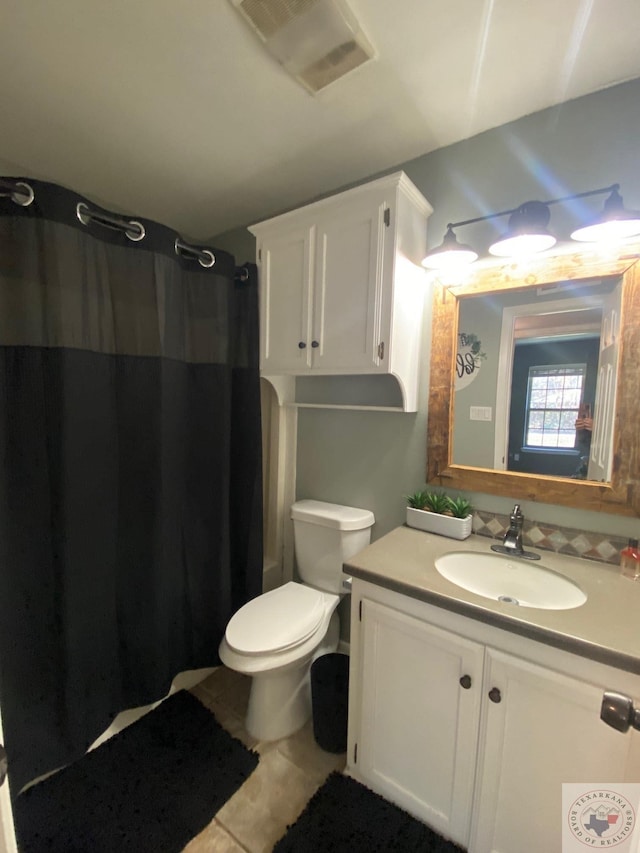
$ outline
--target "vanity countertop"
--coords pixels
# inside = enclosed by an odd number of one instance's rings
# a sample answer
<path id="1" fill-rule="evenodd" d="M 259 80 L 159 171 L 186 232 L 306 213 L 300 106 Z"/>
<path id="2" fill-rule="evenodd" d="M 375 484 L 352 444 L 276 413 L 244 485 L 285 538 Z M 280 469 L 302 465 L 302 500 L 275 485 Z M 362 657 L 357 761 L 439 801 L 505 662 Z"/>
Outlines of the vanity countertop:
<path id="1" fill-rule="evenodd" d="M 587 601 L 579 607 L 565 610 L 551 610 L 523 607 L 483 597 L 457 586 L 440 575 L 435 567 L 435 558 L 453 551 L 492 553 L 490 547 L 496 540 L 475 535 L 459 541 L 403 526 L 395 529 L 370 545 L 345 563 L 344 571 L 352 576 L 480 621 L 630 672 L 640 674 L 640 583 L 623 577 L 616 566 L 535 549 L 542 559 L 536 565 L 556 571 L 577 583 L 587 595 Z"/>

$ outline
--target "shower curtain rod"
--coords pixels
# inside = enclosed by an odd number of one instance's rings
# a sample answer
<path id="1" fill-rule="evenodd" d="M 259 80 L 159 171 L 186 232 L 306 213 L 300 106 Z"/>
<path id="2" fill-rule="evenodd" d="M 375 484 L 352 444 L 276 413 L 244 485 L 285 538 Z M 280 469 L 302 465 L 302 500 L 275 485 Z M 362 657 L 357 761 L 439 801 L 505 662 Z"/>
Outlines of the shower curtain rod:
<path id="1" fill-rule="evenodd" d="M 76 207 L 76 216 L 81 223 L 86 226 L 91 222 L 95 222 L 109 228 L 122 231 L 129 239 L 136 242 L 145 238 L 146 232 L 142 223 L 136 220 L 130 220 L 100 211 L 93 210 L 86 204 L 80 201 Z M 0 197 L 10 197 L 13 202 L 24 207 L 29 206 L 35 199 L 34 189 L 27 183 L 23 181 L 9 181 L 0 177 Z M 209 249 L 193 246 L 176 237 L 174 247 L 176 255 L 198 260 L 201 266 L 205 268 L 213 267 L 216 261 L 214 253 Z M 245 266 L 236 270 L 234 279 L 243 282 L 248 280 L 250 274 Z"/>

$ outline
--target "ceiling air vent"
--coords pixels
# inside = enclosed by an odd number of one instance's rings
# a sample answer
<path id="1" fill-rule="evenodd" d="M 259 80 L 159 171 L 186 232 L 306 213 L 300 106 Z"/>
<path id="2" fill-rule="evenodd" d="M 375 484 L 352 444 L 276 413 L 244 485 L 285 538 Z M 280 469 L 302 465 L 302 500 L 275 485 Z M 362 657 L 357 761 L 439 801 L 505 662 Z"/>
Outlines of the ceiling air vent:
<path id="1" fill-rule="evenodd" d="M 230 0 L 262 40 L 267 48 L 292 76 L 311 92 L 316 93 L 374 57 L 375 51 L 344 0 Z"/>

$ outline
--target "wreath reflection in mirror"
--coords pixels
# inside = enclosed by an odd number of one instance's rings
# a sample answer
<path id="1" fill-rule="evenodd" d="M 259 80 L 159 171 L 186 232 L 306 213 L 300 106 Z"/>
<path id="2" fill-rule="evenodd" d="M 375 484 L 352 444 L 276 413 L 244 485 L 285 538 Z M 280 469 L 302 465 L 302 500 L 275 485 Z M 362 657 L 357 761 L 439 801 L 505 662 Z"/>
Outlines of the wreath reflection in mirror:
<path id="1" fill-rule="evenodd" d="M 460 332 L 458 335 L 458 344 L 456 356 L 456 391 L 460 390 L 468 386 L 477 376 L 483 360 L 487 358 L 486 354 L 482 349 L 481 341 L 475 333 Z"/>

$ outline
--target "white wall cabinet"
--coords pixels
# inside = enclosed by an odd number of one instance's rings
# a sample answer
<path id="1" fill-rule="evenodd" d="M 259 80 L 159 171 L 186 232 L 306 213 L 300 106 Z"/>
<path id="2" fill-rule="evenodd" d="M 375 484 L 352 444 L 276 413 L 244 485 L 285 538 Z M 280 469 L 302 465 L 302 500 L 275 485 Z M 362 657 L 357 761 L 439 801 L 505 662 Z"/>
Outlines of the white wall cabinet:
<path id="1" fill-rule="evenodd" d="M 619 733 L 599 720 L 604 689 L 621 689 L 639 697 L 640 678 L 471 620 L 354 578 L 352 604 L 351 676 L 348 769 L 353 776 L 475 853 L 561 853 L 562 782 L 640 782 L 640 737 L 638 732 Z"/>
<path id="2" fill-rule="evenodd" d="M 357 375 L 382 373 L 395 375 L 402 389 L 405 410 L 417 410 L 417 383 L 426 281 L 420 263 L 426 251 L 426 220 L 432 208 L 403 173 L 396 173 L 250 227 L 257 240 L 257 259 L 260 276 L 261 369 L 264 376 Z"/>

